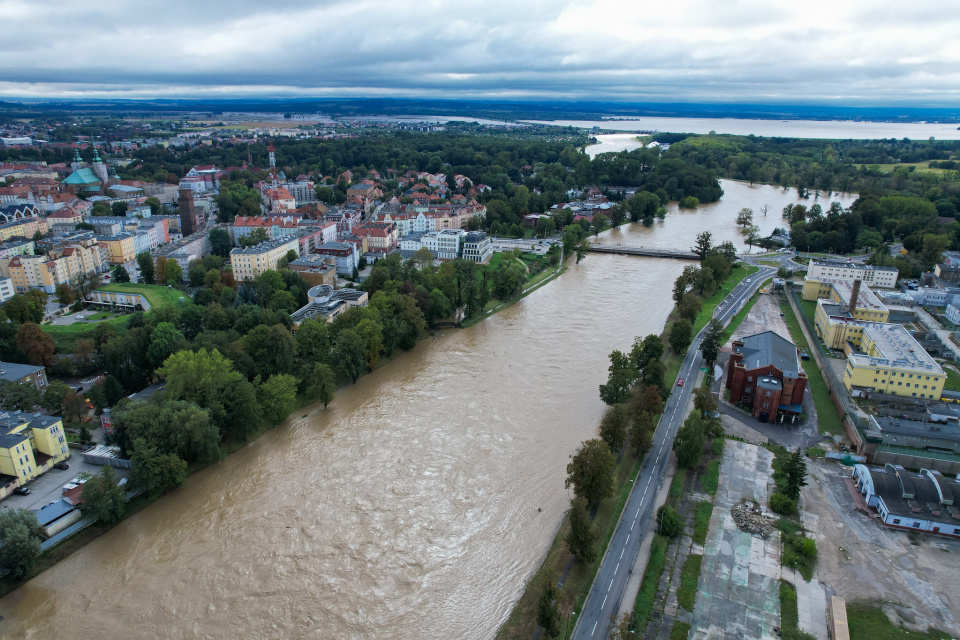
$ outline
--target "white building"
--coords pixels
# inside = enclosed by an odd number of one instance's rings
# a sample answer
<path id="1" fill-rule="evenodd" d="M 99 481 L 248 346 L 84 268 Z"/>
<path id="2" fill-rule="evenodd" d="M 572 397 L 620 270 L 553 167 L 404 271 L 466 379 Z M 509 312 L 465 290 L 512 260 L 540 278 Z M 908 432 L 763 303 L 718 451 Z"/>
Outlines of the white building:
<path id="1" fill-rule="evenodd" d="M 467 233 L 458 229 L 447 229 L 442 231 L 435 231 L 426 233 L 421 236 L 420 241 L 422 247 L 430 249 L 438 259 L 454 259 L 460 257 L 463 249 L 463 244 Z"/>
<path id="2" fill-rule="evenodd" d="M 478 262 L 487 262 L 493 254 L 493 250 L 490 238 L 483 232 L 468 232 L 464 240 L 462 259 Z"/>
<path id="3" fill-rule="evenodd" d="M 819 280 L 826 278 L 851 281 L 858 279 L 871 287 L 895 288 L 899 271 L 893 267 L 884 267 L 840 261 L 813 259 L 810 263 L 807 273 L 808 278 Z"/>
<path id="4" fill-rule="evenodd" d="M 11 278 L 0 278 L 0 303 L 5 302 L 14 296 L 15 292 L 12 280 Z"/>
<path id="5" fill-rule="evenodd" d="M 916 290 L 908 291 L 907 294 L 914 300 L 915 304 L 922 306 L 927 306 L 942 307 L 946 305 L 947 292 L 938 288 L 925 286 L 920 287 Z"/>

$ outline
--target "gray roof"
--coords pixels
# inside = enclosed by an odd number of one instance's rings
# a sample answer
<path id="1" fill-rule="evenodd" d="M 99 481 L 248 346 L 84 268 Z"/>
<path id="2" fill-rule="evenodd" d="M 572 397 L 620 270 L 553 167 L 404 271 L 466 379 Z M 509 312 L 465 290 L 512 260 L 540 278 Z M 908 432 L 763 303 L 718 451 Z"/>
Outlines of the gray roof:
<path id="1" fill-rule="evenodd" d="M 772 331 L 768 331 L 742 338 L 743 347 L 735 347 L 735 350 L 743 355 L 742 361 L 746 371 L 772 365 L 781 371 L 784 377 L 791 378 L 798 378 L 800 369 L 796 346 L 781 336 Z"/>
<path id="2" fill-rule="evenodd" d="M 40 366 L 6 362 L 0 362 L 0 380 L 18 381 L 27 376 L 44 370 L 44 367 Z"/>
<path id="3" fill-rule="evenodd" d="M 28 439 L 28 437 L 24 432 L 13 434 L 8 434 L 0 436 L 0 448 L 5 449 L 9 449 Z"/>
<path id="4" fill-rule="evenodd" d="M 889 434 L 895 434 L 955 441 L 960 441 L 960 427 L 955 424 L 945 423 L 923 422 L 905 419 L 877 416 L 873 417 L 882 433 Z"/>

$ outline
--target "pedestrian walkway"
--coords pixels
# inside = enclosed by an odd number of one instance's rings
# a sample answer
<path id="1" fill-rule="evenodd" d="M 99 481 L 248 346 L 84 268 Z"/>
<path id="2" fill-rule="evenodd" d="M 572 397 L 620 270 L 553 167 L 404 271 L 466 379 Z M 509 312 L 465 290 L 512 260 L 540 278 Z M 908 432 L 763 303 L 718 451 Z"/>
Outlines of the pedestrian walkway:
<path id="1" fill-rule="evenodd" d="M 812 634 L 819 640 L 828 640 L 827 622 L 826 618 L 827 610 L 825 587 L 815 578 L 809 582 L 805 581 L 800 573 L 791 567 L 782 567 L 783 579 L 793 584 L 797 595 L 798 621 L 799 630 Z"/>

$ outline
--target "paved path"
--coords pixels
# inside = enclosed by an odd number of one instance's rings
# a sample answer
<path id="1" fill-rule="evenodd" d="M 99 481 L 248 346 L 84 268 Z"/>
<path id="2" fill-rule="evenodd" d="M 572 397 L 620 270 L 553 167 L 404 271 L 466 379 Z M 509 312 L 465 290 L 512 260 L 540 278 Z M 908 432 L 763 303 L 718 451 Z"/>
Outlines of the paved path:
<path id="1" fill-rule="evenodd" d="M 812 634 L 819 640 L 828 640 L 827 622 L 826 618 L 827 609 L 825 588 L 815 578 L 809 582 L 805 582 L 802 575 L 794 569 L 789 567 L 782 567 L 783 579 L 793 584 L 797 594 L 798 617 L 800 630 Z"/>
<path id="2" fill-rule="evenodd" d="M 676 388 L 667 402 L 651 448 L 646 457 L 605 554 L 597 575 L 579 616 L 572 637 L 576 639 L 606 638 L 611 617 L 619 612 L 630 574 L 630 568 L 634 566 L 643 539 L 652 528 L 655 499 L 659 488 L 663 483 L 676 431 L 685 417 L 694 384 Z M 763 266 L 758 272 L 736 286 L 718 307 L 715 316 L 725 325 L 764 280 L 772 276 L 776 270 Z M 681 364 L 679 378 L 693 380 L 702 360 L 699 349 L 703 334 L 702 330 L 695 338 Z"/>

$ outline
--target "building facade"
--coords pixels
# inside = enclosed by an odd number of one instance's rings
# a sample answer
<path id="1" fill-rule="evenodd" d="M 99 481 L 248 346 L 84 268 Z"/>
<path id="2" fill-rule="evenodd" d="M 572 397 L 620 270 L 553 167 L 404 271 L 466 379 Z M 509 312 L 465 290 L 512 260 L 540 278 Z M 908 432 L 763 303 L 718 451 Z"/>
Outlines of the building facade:
<path id="1" fill-rule="evenodd" d="M 728 362 L 726 387 L 730 390 L 730 400 L 748 406 L 754 418 L 763 422 L 790 417 L 791 420 L 802 412 L 802 401 L 807 382 L 807 378 L 800 365 L 799 351 L 793 343 L 772 331 L 759 333 L 733 342 L 733 351 Z"/>
<path id="2" fill-rule="evenodd" d="M 886 288 L 895 288 L 899 273 L 895 267 L 884 267 L 841 261 L 812 259 L 808 267 L 807 276 L 813 279 L 828 279 L 849 281 L 860 280 L 871 287 Z"/>
<path id="3" fill-rule="evenodd" d="M 266 270 L 275 270 L 279 260 L 292 250 L 299 256 L 299 240 L 297 236 L 290 236 L 267 241 L 246 249 L 240 248 L 231 249 L 230 260 L 234 276 L 239 280 L 252 279 L 257 277 Z"/>

